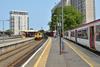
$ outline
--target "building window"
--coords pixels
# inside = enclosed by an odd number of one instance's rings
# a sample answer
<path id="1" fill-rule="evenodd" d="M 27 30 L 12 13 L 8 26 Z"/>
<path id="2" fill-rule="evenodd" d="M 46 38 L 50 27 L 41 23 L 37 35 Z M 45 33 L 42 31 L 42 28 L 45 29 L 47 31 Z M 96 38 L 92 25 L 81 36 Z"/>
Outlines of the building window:
<path id="1" fill-rule="evenodd" d="M 21 29 L 20 25 L 21 26 L 20 20 L 21 20 L 20 16 L 19 15 L 18 20 L 18 27 L 20 31 Z"/>
<path id="2" fill-rule="evenodd" d="M 10 27 L 13 32 L 14 32 L 14 16 L 11 16 L 10 22 L 11 20 L 10 24 Z"/>

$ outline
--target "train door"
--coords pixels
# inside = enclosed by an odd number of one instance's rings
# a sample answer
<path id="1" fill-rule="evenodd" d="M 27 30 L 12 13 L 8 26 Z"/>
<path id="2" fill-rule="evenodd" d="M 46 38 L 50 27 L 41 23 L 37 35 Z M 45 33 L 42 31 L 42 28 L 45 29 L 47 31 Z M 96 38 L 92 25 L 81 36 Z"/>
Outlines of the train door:
<path id="1" fill-rule="evenodd" d="M 90 29 L 90 48 L 95 49 L 95 44 L 94 35 L 95 37 L 94 32 L 94 26 L 91 26 Z"/>
<path id="2" fill-rule="evenodd" d="M 77 44 L 77 30 L 75 30 L 75 40 Z"/>

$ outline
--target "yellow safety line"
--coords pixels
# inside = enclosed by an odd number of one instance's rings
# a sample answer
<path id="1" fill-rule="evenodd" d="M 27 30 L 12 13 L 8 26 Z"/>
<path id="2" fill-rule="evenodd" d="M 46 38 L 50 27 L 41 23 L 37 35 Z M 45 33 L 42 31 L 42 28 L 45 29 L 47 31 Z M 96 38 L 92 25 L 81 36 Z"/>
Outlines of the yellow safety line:
<path id="1" fill-rule="evenodd" d="M 50 51 L 51 45 L 51 38 L 49 38 L 49 40 L 46 44 L 46 46 L 42 53 L 38 59 L 33 67 L 45 67 L 48 56 Z"/>
<path id="2" fill-rule="evenodd" d="M 78 49 L 75 49 L 75 47 L 71 45 L 69 45 L 70 44 L 65 41 L 63 42 L 67 43 L 66 47 L 67 45 L 75 52 L 77 53 L 75 54 L 77 54 L 87 63 L 90 67 L 94 67 L 94 64 L 92 60 L 85 54 Z"/>

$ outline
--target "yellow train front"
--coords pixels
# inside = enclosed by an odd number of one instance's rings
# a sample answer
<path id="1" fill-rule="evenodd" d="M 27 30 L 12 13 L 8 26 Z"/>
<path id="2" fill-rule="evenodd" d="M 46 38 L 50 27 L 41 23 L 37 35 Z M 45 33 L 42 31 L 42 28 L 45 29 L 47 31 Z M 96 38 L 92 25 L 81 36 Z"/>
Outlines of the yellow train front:
<path id="1" fill-rule="evenodd" d="M 35 36 L 35 40 L 41 40 L 43 38 L 43 34 L 40 32 L 36 32 L 34 38 Z"/>

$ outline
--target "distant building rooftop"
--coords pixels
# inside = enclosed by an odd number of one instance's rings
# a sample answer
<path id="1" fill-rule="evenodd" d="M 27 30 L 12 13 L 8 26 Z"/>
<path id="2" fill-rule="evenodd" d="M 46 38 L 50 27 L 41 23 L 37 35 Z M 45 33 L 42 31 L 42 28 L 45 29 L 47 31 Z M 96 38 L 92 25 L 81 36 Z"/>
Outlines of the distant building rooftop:
<path id="1" fill-rule="evenodd" d="M 24 15 L 28 15 L 28 11 L 23 11 L 17 10 L 13 10 L 9 12 L 11 13 L 9 14 L 17 14 Z"/>

